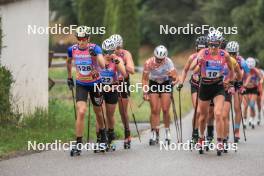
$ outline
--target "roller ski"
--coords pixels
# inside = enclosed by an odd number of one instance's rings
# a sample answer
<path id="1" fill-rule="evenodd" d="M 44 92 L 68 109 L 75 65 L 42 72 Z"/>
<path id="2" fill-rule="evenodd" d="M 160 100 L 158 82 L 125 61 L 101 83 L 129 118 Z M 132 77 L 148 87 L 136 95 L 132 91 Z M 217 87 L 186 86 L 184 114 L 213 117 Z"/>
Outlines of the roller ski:
<path id="1" fill-rule="evenodd" d="M 199 152 L 199 154 L 203 154 L 204 152 L 204 150 L 205 138 L 199 138 L 197 144 L 197 148 Z"/>
<path id="2" fill-rule="evenodd" d="M 257 125 L 260 125 L 261 121 L 261 113 L 259 113 L 258 116 Z"/>
<path id="3" fill-rule="evenodd" d="M 205 149 L 208 153 L 209 149 L 209 145 L 210 146 L 214 144 L 214 137 L 212 136 L 207 136 L 206 141 L 207 139 L 206 143 L 207 141 L 207 146 L 206 144 Z"/>
<path id="4" fill-rule="evenodd" d="M 107 150 L 105 151 L 109 152 L 114 151 L 116 150 L 116 146 L 114 142 L 113 142 L 115 139 L 115 134 L 113 129 L 109 129 L 107 134 L 108 140 Z"/>
<path id="5" fill-rule="evenodd" d="M 218 139 L 217 146 L 217 156 L 221 156 L 224 150 L 224 146 L 223 141 L 219 141 Z"/>
<path id="6" fill-rule="evenodd" d="M 151 137 L 149 141 L 149 145 L 151 146 L 155 145 L 159 143 L 159 134 L 158 130 L 152 130 L 151 133 Z"/>
<path id="7" fill-rule="evenodd" d="M 102 153 L 106 152 L 106 151 L 108 147 L 108 141 L 106 131 L 106 129 L 101 129 L 100 128 L 99 133 L 97 136 L 97 141 L 94 149 L 94 153 L 98 153 L 102 152 Z"/>
<path id="8" fill-rule="evenodd" d="M 80 156 L 81 152 L 81 150 L 79 150 L 77 146 L 79 144 L 75 144 L 71 150 L 70 153 L 71 158 L 72 157 L 76 156 Z"/>
<path id="9" fill-rule="evenodd" d="M 198 129 L 194 129 L 192 136 L 192 138 L 190 144 L 190 149 L 192 150 L 194 145 L 198 143 L 199 135 L 199 133 Z"/>
<path id="10" fill-rule="evenodd" d="M 171 141 L 171 137 L 170 130 L 169 128 L 165 128 L 165 143 L 166 145 L 170 145 Z"/>
<path id="11" fill-rule="evenodd" d="M 225 138 L 223 141 L 223 149 L 224 147 L 223 152 L 224 153 L 228 153 L 228 138 Z"/>
<path id="12" fill-rule="evenodd" d="M 124 149 L 130 149 L 131 147 L 131 141 L 130 130 L 125 130 L 125 134 L 124 145 Z"/>
<path id="13" fill-rule="evenodd" d="M 236 130 L 235 132 L 234 143 L 238 143 L 240 139 L 240 137 L 239 130 Z"/>

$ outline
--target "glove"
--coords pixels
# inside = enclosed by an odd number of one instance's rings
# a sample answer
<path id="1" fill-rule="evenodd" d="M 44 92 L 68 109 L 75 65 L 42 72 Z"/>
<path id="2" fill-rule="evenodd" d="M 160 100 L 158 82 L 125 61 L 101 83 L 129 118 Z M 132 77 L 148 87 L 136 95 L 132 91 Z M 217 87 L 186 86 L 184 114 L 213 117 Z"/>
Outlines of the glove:
<path id="1" fill-rule="evenodd" d="M 68 86 L 70 90 L 72 90 L 74 86 L 74 83 L 73 78 L 68 78 L 67 81 Z"/>
<path id="2" fill-rule="evenodd" d="M 143 96 L 144 101 L 149 101 L 149 95 L 146 93 L 144 93 Z"/>
<path id="3" fill-rule="evenodd" d="M 183 84 L 179 84 L 177 87 L 177 90 L 180 91 L 183 86 Z"/>
<path id="4" fill-rule="evenodd" d="M 242 87 L 243 83 L 242 81 L 236 81 L 234 84 L 235 89 L 238 90 Z"/>
<path id="5" fill-rule="evenodd" d="M 93 56 L 97 56 L 97 55 L 94 50 L 94 47 L 90 47 L 89 50 L 90 55 Z"/>
<path id="6" fill-rule="evenodd" d="M 115 58 L 113 58 L 112 61 L 113 62 L 118 65 L 120 62 L 120 60 Z"/>

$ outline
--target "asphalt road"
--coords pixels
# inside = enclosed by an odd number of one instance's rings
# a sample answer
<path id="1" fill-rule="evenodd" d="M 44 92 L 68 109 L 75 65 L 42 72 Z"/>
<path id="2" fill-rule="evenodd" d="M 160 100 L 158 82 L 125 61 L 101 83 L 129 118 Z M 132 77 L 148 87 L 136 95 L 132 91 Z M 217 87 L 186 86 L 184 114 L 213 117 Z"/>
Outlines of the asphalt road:
<path id="1" fill-rule="evenodd" d="M 216 155 L 216 151 L 211 151 L 201 155 L 196 151 L 172 151 L 160 150 L 159 145 L 155 146 L 148 146 L 149 133 L 145 131 L 142 135 L 142 144 L 137 138 L 133 139 L 133 147 L 129 150 L 122 149 L 122 143 L 117 140 L 118 150 L 114 152 L 95 154 L 91 151 L 84 151 L 81 156 L 72 158 L 67 151 L 48 151 L 6 160 L 0 162 L 0 176 L 7 176 L 78 176 L 88 175 L 95 176 L 148 176 L 162 175 L 167 176 L 173 175 L 188 176 L 206 175 L 223 176 L 264 176 L 264 127 L 263 123 L 262 126 L 258 127 L 254 130 L 247 130 L 247 142 L 240 141 L 237 152 L 231 151 L 227 154 L 223 154 L 220 158 Z M 191 113 L 183 121 L 183 137 L 184 141 L 189 139 L 191 131 Z M 172 132 L 173 142 L 176 142 L 175 135 L 174 126 L 171 126 Z M 163 137 L 163 130 L 161 130 L 161 137 Z"/>

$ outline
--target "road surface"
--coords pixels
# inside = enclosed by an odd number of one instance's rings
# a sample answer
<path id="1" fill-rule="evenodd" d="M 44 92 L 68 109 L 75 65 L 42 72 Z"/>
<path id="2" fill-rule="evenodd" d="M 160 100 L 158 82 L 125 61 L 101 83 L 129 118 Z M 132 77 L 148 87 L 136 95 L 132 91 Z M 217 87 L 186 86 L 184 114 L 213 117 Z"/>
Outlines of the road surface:
<path id="1" fill-rule="evenodd" d="M 0 162 L 0 175 L 5 176 L 79 176 L 89 175 L 94 176 L 164 176 L 178 175 L 183 176 L 201 176 L 205 175 L 208 176 L 212 175 L 217 176 L 264 176 L 264 124 L 254 130 L 247 130 L 248 142 L 241 141 L 238 147 L 238 152 L 231 151 L 227 154 L 220 157 L 216 156 L 216 151 L 207 152 L 200 156 L 197 151 L 172 151 L 160 150 L 159 146 L 148 146 L 149 133 L 145 131 L 142 135 L 142 144 L 137 138 L 133 139 L 133 144 L 132 149 L 128 150 L 122 149 L 122 143 L 117 141 L 118 147 L 117 151 L 103 154 L 95 154 L 90 151 L 84 151 L 80 157 L 70 157 L 68 151 L 50 151 L 33 154 L 5 160 Z M 183 137 L 184 141 L 189 139 L 191 131 L 191 112 L 183 121 Z M 174 125 L 171 126 L 174 141 L 171 142 L 175 142 L 175 136 Z M 161 131 L 161 137 L 163 137 L 163 128 Z"/>

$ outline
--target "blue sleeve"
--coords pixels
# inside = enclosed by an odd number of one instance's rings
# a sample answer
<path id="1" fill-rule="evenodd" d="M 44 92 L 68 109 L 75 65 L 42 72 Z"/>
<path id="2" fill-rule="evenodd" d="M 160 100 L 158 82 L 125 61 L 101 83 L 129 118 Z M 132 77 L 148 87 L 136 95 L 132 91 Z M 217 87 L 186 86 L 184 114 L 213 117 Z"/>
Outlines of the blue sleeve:
<path id="1" fill-rule="evenodd" d="M 102 50 L 100 46 L 96 45 L 94 48 L 94 52 L 97 54 L 102 54 Z"/>
<path id="2" fill-rule="evenodd" d="M 72 46 L 67 49 L 68 57 L 71 58 L 72 58 Z"/>
<path id="3" fill-rule="evenodd" d="M 245 60 L 242 60 L 241 62 L 241 66 L 245 73 L 249 73 L 250 71 L 250 70 L 248 66 L 249 65 L 247 65 Z"/>

